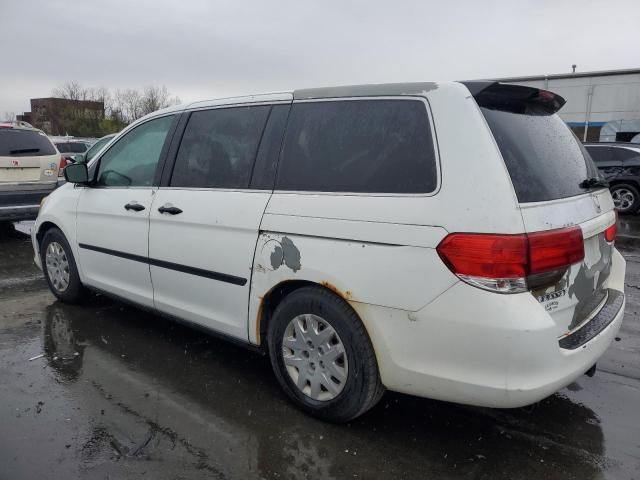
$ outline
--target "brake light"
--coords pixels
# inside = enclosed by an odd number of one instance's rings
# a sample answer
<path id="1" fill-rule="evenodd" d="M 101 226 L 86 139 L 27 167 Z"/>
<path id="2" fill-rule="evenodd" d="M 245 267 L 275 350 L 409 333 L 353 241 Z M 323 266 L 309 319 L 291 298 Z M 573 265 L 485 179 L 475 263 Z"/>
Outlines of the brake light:
<path id="1" fill-rule="evenodd" d="M 580 226 L 527 234 L 507 235 L 494 234 L 456 233 L 448 235 L 437 247 L 438 254 L 451 271 L 464 281 L 477 287 L 504 293 L 514 293 L 526 291 L 533 286 L 538 287 L 542 283 L 551 283 L 563 276 L 569 266 L 584 259 L 584 243 Z"/>
<path id="2" fill-rule="evenodd" d="M 607 228 L 604 233 L 605 237 L 605 240 L 610 243 L 614 242 L 616 237 L 617 231 L 617 217 L 616 219 L 616 223 L 615 223 Z"/>

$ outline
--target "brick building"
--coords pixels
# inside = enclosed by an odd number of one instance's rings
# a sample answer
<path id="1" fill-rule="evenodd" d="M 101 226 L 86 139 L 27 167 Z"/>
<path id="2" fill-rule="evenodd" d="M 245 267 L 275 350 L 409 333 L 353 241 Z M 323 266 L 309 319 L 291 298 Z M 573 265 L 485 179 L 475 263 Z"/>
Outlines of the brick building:
<path id="1" fill-rule="evenodd" d="M 18 115 L 17 119 L 31 123 L 35 127 L 41 129 L 50 135 L 87 135 L 86 127 L 97 124 L 100 120 L 104 119 L 104 102 L 100 101 L 76 100 L 48 97 L 50 98 L 35 98 L 30 100 L 31 111 Z"/>

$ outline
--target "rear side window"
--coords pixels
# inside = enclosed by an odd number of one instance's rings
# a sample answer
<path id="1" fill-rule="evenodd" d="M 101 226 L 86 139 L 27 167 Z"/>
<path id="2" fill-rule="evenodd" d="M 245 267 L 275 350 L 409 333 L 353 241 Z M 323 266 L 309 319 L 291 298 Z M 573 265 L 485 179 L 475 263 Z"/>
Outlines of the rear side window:
<path id="1" fill-rule="evenodd" d="M 53 155 L 57 153 L 54 146 L 44 133 L 32 130 L 16 129 L 7 128 L 9 129 L 0 129 L 0 156 L 9 157 L 40 156 Z"/>
<path id="2" fill-rule="evenodd" d="M 602 163 L 609 162 L 613 161 L 613 156 L 611 151 L 612 149 L 608 147 L 586 147 L 587 150 L 594 162 L 598 163 Z"/>
<path id="3" fill-rule="evenodd" d="M 270 108 L 270 106 L 253 106 L 215 109 L 193 112 L 189 119 L 178 152 L 170 184 L 174 187 L 193 188 L 248 188 L 257 150 Z"/>
<path id="4" fill-rule="evenodd" d="M 640 152 L 626 148 L 613 148 L 614 154 L 614 158 L 620 161 L 627 162 L 632 160 L 636 160 L 640 159 Z"/>
<path id="5" fill-rule="evenodd" d="M 578 185 L 588 178 L 598 177 L 597 170 L 591 159 L 573 133 L 557 114 L 551 114 L 532 105 L 517 112 L 480 107 L 487 121 L 504 159 L 519 201 L 524 202 L 535 202 L 553 200 L 577 195 L 587 192 Z"/>
<path id="6" fill-rule="evenodd" d="M 436 160 L 426 106 L 421 100 L 343 100 L 293 104 L 282 153 L 276 188 L 281 190 L 367 193 L 428 193 L 434 191 L 437 185 L 437 173 Z"/>

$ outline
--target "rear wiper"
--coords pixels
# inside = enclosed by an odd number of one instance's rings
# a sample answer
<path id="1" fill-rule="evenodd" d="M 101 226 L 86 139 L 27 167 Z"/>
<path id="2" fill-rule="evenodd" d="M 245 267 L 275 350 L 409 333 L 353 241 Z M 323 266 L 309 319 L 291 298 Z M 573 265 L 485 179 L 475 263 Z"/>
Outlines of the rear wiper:
<path id="1" fill-rule="evenodd" d="M 40 149 L 36 148 L 33 148 L 29 149 L 24 149 L 10 150 L 10 152 L 9 153 L 13 155 L 15 154 L 32 153 L 36 153 L 40 151 Z"/>
<path id="2" fill-rule="evenodd" d="M 595 188 L 601 188 L 599 187 L 608 188 L 609 186 L 609 182 L 601 178 L 596 177 L 592 177 L 582 181 L 579 185 L 580 188 L 588 189 Z"/>

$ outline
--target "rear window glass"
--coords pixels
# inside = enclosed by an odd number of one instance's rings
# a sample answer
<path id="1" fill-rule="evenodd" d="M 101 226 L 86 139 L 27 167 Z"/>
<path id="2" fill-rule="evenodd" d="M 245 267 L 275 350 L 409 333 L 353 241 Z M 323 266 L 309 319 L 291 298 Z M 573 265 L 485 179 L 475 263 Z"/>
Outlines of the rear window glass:
<path id="1" fill-rule="evenodd" d="M 524 202 L 533 202 L 546 201 L 578 195 L 587 192 L 578 185 L 586 179 L 598 176 L 597 170 L 589 155 L 570 129 L 556 114 L 546 114 L 533 106 L 525 113 L 517 113 L 480 107 L 493 134 L 504 159 L 519 201 Z"/>
<path id="2" fill-rule="evenodd" d="M 57 143 L 56 146 L 60 153 L 84 153 L 87 148 L 85 144 L 81 143 Z"/>
<path id="3" fill-rule="evenodd" d="M 0 156 L 20 157 L 21 156 L 36 156 L 55 155 L 56 151 L 53 145 L 44 133 L 32 130 L 14 129 L 0 129 Z"/>
<path id="4" fill-rule="evenodd" d="M 277 183 L 277 190 L 370 193 L 428 193 L 435 190 L 437 183 L 437 169 L 433 142 L 425 104 L 417 100 L 346 100 L 303 103 L 295 104 L 292 110 L 283 149 Z"/>

